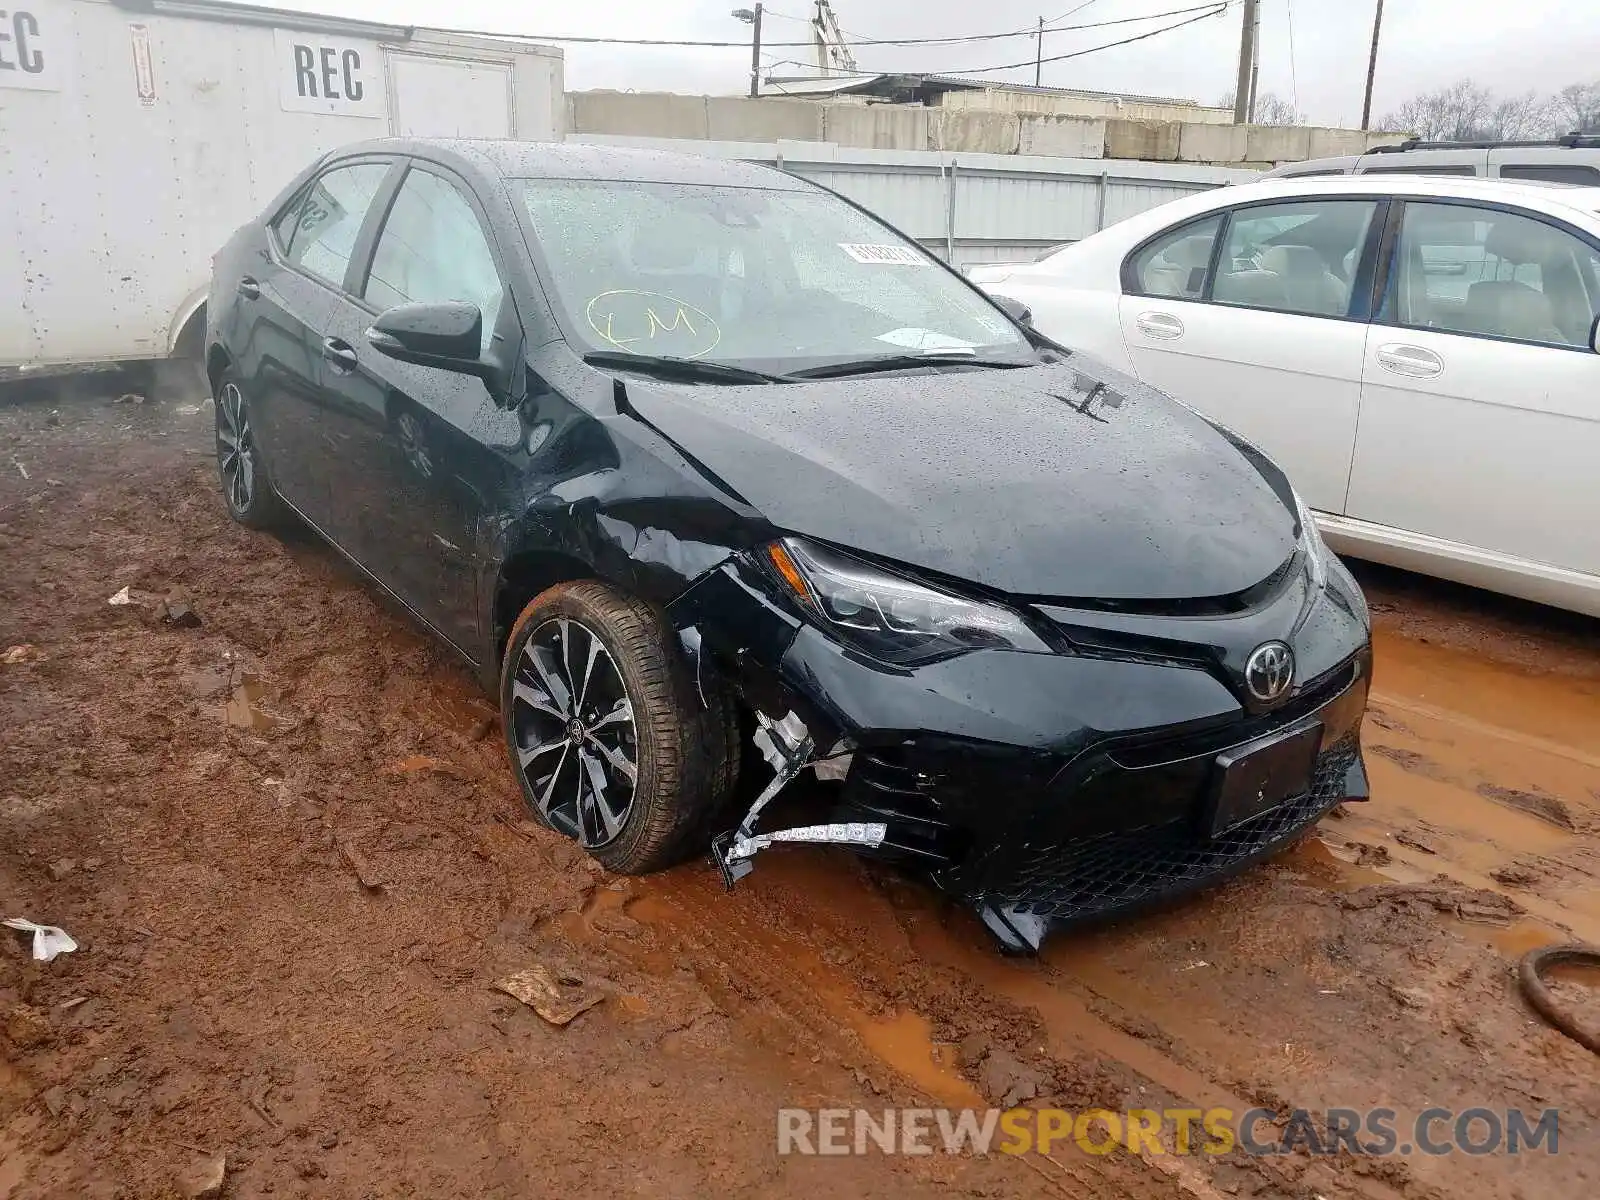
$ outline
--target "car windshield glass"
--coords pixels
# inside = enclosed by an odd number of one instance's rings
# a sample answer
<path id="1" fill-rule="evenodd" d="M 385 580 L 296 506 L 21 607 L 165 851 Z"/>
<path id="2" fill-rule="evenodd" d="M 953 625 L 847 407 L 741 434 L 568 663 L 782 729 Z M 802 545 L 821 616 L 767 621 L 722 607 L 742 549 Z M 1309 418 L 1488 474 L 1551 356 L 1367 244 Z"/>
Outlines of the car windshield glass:
<path id="1" fill-rule="evenodd" d="M 932 352 L 1023 358 L 1031 352 L 1025 338 L 993 305 L 941 268 L 929 254 L 828 193 L 697 185 L 565 180 L 514 180 L 547 265 L 548 283 L 571 331 L 590 349 L 757 364 L 774 371 L 838 360 Z"/>

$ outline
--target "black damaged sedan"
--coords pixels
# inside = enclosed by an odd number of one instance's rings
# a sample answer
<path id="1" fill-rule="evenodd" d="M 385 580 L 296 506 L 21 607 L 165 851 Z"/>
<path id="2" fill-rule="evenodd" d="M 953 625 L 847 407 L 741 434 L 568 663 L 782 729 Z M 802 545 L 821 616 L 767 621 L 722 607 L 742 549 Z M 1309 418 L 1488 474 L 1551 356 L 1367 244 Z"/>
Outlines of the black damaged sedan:
<path id="1" fill-rule="evenodd" d="M 234 518 L 258 528 L 292 516 L 309 524 L 498 689 L 508 754 L 530 810 L 616 872 L 644 873 L 710 851 L 731 884 L 774 842 L 834 842 L 902 860 L 974 907 L 1007 947 L 1034 948 L 1051 928 L 1180 893 L 1283 847 L 1338 802 L 1367 794 L 1358 733 L 1371 671 L 1366 603 L 1281 471 L 1249 444 L 1171 400 L 1054 344 L 893 229 L 837 195 L 765 167 L 642 151 L 502 142 L 387 140 L 344 149 L 315 163 L 217 255 L 206 339 L 223 495 Z M 803 771 L 829 782 L 817 823 L 778 827 L 767 804 Z"/>

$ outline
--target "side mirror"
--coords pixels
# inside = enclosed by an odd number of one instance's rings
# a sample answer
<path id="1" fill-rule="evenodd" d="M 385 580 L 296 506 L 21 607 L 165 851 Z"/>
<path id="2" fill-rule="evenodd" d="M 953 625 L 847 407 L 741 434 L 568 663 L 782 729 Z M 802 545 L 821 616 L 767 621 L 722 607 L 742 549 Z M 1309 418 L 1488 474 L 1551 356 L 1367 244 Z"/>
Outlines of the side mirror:
<path id="1" fill-rule="evenodd" d="M 994 295 L 990 298 L 1018 324 L 1025 327 L 1031 328 L 1033 323 L 1031 309 L 1014 298 L 1001 295 Z"/>
<path id="2" fill-rule="evenodd" d="M 366 332 L 367 340 L 375 349 L 400 361 L 487 378 L 498 369 L 482 357 L 482 313 L 475 304 L 451 301 L 439 303 L 410 303 L 392 307 L 379 315 Z"/>
<path id="3" fill-rule="evenodd" d="M 1591 339 L 1590 337 L 1591 348 L 1598 354 L 1600 354 L 1600 315 L 1597 315 L 1591 329 Z"/>

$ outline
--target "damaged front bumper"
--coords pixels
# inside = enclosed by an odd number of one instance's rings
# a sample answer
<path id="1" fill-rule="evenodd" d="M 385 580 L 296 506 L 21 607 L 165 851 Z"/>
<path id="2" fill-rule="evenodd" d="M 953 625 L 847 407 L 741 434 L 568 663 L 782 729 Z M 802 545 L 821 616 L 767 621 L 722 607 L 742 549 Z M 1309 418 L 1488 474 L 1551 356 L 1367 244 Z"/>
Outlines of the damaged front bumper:
<path id="1" fill-rule="evenodd" d="M 1199 662 L 1108 654 L 1031 654 L 983 650 L 908 670 L 889 668 L 853 653 L 774 603 L 732 563 L 698 582 L 672 609 L 698 671 L 716 670 L 731 680 L 760 717 L 758 742 L 776 774 L 739 826 L 718 838 L 713 852 L 729 884 L 749 871 L 754 855 L 778 841 L 846 843 L 912 865 L 974 909 L 1006 949 L 1034 950 L 1052 929 L 1160 901 L 1209 884 L 1289 844 L 1339 802 L 1368 795 L 1359 739 L 1372 662 L 1365 626 L 1350 604 L 1301 622 L 1297 644 L 1304 672 L 1289 699 L 1269 712 L 1251 712 L 1225 681 L 1225 672 Z M 1310 789 L 1218 833 L 1212 816 L 1219 756 L 1276 734 L 1316 728 Z M 849 761 L 831 822 L 796 829 L 757 833 L 761 812 L 779 789 L 816 761 L 817 747 L 831 747 L 829 767 Z"/>

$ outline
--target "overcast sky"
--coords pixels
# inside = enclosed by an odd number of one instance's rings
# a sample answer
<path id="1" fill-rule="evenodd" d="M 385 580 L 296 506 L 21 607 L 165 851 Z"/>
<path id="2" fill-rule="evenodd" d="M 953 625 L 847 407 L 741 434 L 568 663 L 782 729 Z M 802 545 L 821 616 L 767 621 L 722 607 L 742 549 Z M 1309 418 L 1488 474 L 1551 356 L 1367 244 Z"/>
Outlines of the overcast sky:
<path id="1" fill-rule="evenodd" d="M 1501 93 L 1555 90 L 1566 83 L 1600 81 L 1600 0 L 1387 0 L 1374 108 L 1381 115 L 1416 94 L 1469 76 Z M 747 41 L 750 29 L 728 14 L 749 0 L 609 0 L 561 6 L 512 3 L 506 0 L 277 0 L 286 6 L 396 23 L 544 35 L 561 34 Z M 1374 0 L 1262 0 L 1263 53 L 1259 88 L 1293 100 L 1317 124 L 1358 124 Z M 1043 66 L 1044 84 L 1176 96 L 1214 103 L 1235 81 L 1242 3 L 1225 14 L 1140 43 Z M 565 45 L 567 87 L 738 93 L 748 86 L 749 50 Z M 834 10 L 846 34 L 867 38 L 954 36 L 1006 31 L 1057 18 L 1082 0 L 999 0 L 834 0 Z M 1021 37 L 961 45 L 912 47 L 860 47 L 855 55 L 862 70 L 957 72 L 1033 58 L 1033 39 Z M 1201 0 L 1090 0 L 1067 23 L 1115 19 L 1190 7 Z M 1109 42 L 1180 18 L 1045 35 L 1045 57 Z M 765 43 L 805 40 L 810 32 L 804 20 L 812 10 L 803 0 L 776 0 L 763 29 Z M 776 60 L 809 58 L 805 48 L 773 49 L 765 57 L 771 74 L 798 73 L 802 69 Z M 1032 82 L 1032 63 L 1026 68 L 984 77 Z"/>

